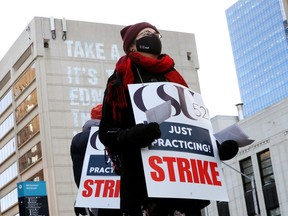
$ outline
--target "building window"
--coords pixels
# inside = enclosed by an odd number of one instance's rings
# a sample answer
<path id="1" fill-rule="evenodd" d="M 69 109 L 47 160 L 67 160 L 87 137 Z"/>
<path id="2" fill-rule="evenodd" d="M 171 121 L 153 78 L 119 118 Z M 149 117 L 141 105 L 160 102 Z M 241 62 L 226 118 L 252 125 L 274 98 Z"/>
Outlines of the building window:
<path id="1" fill-rule="evenodd" d="M 280 215 L 279 203 L 278 198 L 276 187 L 274 179 L 274 175 L 270 153 L 269 149 L 266 150 L 258 154 L 258 159 L 259 165 L 263 192 L 265 204 L 268 216 L 275 216 Z"/>
<path id="2" fill-rule="evenodd" d="M 33 137 L 34 137 L 34 135 L 38 133 L 40 129 L 39 126 L 39 118 L 37 115 L 33 120 L 26 125 L 17 135 L 18 141 L 18 147 L 22 146 L 25 143 Z"/>
<path id="3" fill-rule="evenodd" d="M 40 143 L 39 143 L 34 146 L 27 152 L 22 156 L 19 159 L 19 168 L 20 172 L 21 172 L 35 163 L 40 159 L 42 158 L 41 145 Z"/>
<path id="4" fill-rule="evenodd" d="M 28 181 L 44 181 L 44 177 L 43 170 L 42 170 L 38 172 L 27 180 Z"/>
<path id="5" fill-rule="evenodd" d="M 11 130 L 13 129 L 14 125 L 14 117 L 12 112 L 3 122 L 3 123 L 0 124 L 0 140 Z"/>
<path id="6" fill-rule="evenodd" d="M 14 189 L 14 190 L 4 196 L 0 199 L 1 213 L 2 213 L 14 205 L 17 204 L 18 200 L 18 195 L 17 188 Z"/>
<path id="7" fill-rule="evenodd" d="M 2 115 L 2 114 L 12 103 L 12 90 L 10 89 L 0 100 L 0 115 Z"/>
<path id="8" fill-rule="evenodd" d="M 18 97 L 27 87 L 28 86 L 33 82 L 36 76 L 35 69 L 35 63 L 33 63 L 24 73 L 17 81 L 13 86 L 13 88 L 14 98 Z"/>
<path id="9" fill-rule="evenodd" d="M 241 161 L 240 160 L 240 164 L 241 172 L 250 177 L 251 176 L 253 175 L 253 169 L 252 164 L 251 157 L 245 159 Z M 246 178 L 245 176 L 242 176 L 242 180 L 244 189 L 244 192 L 250 191 L 252 189 L 251 180 L 250 178 Z"/>
<path id="10" fill-rule="evenodd" d="M 1 164 L 8 158 L 16 151 L 16 140 L 14 136 L 13 138 L 0 149 L 0 164 Z"/>
<path id="11" fill-rule="evenodd" d="M 4 186 L 16 177 L 17 177 L 17 164 L 16 162 L 14 163 L 1 173 L 0 174 L 0 188 L 2 188 Z"/>
<path id="12" fill-rule="evenodd" d="M 271 159 L 270 155 L 270 151 L 268 150 L 266 150 L 258 154 L 258 157 L 259 163 L 261 177 L 263 187 L 264 186 L 273 182 L 274 182 L 274 176 Z"/>
<path id="13" fill-rule="evenodd" d="M 11 73 L 9 70 L 7 74 L 6 72 L 6 74 L 0 81 L 0 89 L 1 91 L 8 82 L 11 78 Z"/>
<path id="14" fill-rule="evenodd" d="M 191 52 L 187 52 L 187 60 L 190 61 L 191 61 L 192 57 L 191 58 L 192 53 Z"/>
<path id="15" fill-rule="evenodd" d="M 230 214 L 228 202 L 221 201 L 220 203 L 218 200 L 217 205 L 218 215 L 221 216 L 230 216 Z"/>
<path id="16" fill-rule="evenodd" d="M 38 104 L 37 99 L 37 93 L 35 89 L 31 94 L 29 94 L 27 98 L 25 98 L 23 102 L 16 108 L 16 123 L 17 123 L 22 119 Z"/>
<path id="17" fill-rule="evenodd" d="M 251 157 L 249 157 L 240 161 L 240 165 L 241 173 L 245 174 L 243 175 L 242 176 L 243 188 L 244 190 L 246 207 L 248 216 L 253 216 L 257 213 L 255 212 L 259 212 L 259 208 L 258 199 L 254 182 L 250 181 L 254 178 L 251 177 L 254 175 Z M 253 187 L 254 185 L 254 189 Z"/>
<path id="18" fill-rule="evenodd" d="M 268 211 L 267 215 L 270 216 L 281 216 L 280 209 L 278 206 L 277 208 L 269 210 Z"/>

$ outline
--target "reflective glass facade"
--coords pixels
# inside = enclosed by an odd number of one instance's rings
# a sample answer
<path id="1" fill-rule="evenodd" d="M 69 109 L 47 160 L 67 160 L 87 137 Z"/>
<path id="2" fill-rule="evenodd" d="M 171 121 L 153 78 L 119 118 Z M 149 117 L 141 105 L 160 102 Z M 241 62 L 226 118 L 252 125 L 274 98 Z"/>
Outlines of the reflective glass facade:
<path id="1" fill-rule="evenodd" d="M 240 0 L 226 10 L 226 15 L 237 75 L 240 91 L 241 99 L 244 105 L 243 108 L 245 118 L 250 116 L 282 100 L 288 96 L 288 52 L 287 37 L 285 33 L 287 26 L 287 22 L 284 14 L 281 0 Z"/>

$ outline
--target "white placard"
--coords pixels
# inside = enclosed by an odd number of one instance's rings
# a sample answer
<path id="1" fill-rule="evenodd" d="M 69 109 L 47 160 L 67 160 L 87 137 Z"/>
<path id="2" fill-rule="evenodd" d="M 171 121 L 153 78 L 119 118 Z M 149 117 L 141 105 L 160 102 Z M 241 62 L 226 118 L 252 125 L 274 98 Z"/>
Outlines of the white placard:
<path id="1" fill-rule="evenodd" d="M 215 138 L 221 143 L 228 140 L 232 140 L 236 141 L 239 147 L 243 147 L 251 144 L 256 140 L 249 139 L 249 138 L 241 129 L 238 125 L 234 124 L 214 134 Z"/>
<path id="2" fill-rule="evenodd" d="M 177 198 L 202 199 L 228 201 L 228 196 L 217 148 L 209 116 L 208 111 L 203 102 L 201 95 L 179 84 L 168 82 L 154 82 L 156 83 L 134 84 L 128 85 L 136 123 L 140 123 L 147 122 L 146 111 L 156 107 L 168 101 L 171 101 L 171 116 L 160 124 L 161 132 L 161 137 L 153 142 L 149 147 L 142 149 L 142 157 L 148 193 L 148 197 L 164 197 Z M 153 95 L 153 100 L 150 96 Z"/>
<path id="3" fill-rule="evenodd" d="M 111 162 L 108 157 L 104 153 L 104 145 L 100 141 L 98 137 L 98 127 L 92 127 L 90 133 L 89 140 L 87 146 L 85 157 L 82 170 L 81 179 L 76 200 L 75 207 L 97 208 L 118 209 L 120 208 L 120 176 L 115 174 L 111 165 Z"/>
<path id="4" fill-rule="evenodd" d="M 163 122 L 169 118 L 170 118 L 171 114 L 171 102 L 170 100 L 150 109 L 145 112 L 146 114 L 147 121 L 148 123 L 153 122 L 157 122 L 159 124 Z"/>

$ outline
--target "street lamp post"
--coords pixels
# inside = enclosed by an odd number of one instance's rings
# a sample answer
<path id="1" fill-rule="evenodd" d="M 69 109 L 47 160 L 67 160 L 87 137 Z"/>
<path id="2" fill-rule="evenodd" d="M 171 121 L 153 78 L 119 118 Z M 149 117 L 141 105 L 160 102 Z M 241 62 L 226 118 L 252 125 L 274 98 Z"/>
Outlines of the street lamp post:
<path id="1" fill-rule="evenodd" d="M 239 171 L 233 167 L 229 165 L 222 161 L 223 165 L 224 164 L 238 173 L 251 181 L 252 191 L 253 201 L 254 205 L 255 213 L 256 216 L 260 215 L 258 204 L 257 198 L 257 194 L 255 182 L 255 179 L 253 175 L 249 176 Z"/>

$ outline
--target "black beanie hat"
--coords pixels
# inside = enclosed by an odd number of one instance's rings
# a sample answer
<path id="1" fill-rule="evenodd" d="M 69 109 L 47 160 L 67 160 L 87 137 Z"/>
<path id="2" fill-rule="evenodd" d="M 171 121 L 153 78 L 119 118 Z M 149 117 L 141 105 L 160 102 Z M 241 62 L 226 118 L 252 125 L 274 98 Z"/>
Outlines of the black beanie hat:
<path id="1" fill-rule="evenodd" d="M 154 29 L 157 33 L 159 33 L 158 29 L 154 26 L 147 22 L 143 22 L 139 23 L 135 23 L 137 24 L 127 26 L 123 28 L 120 32 L 123 42 L 123 48 L 126 54 L 127 54 L 130 52 L 129 47 L 132 43 L 140 31 L 145 28 L 150 28 Z"/>

